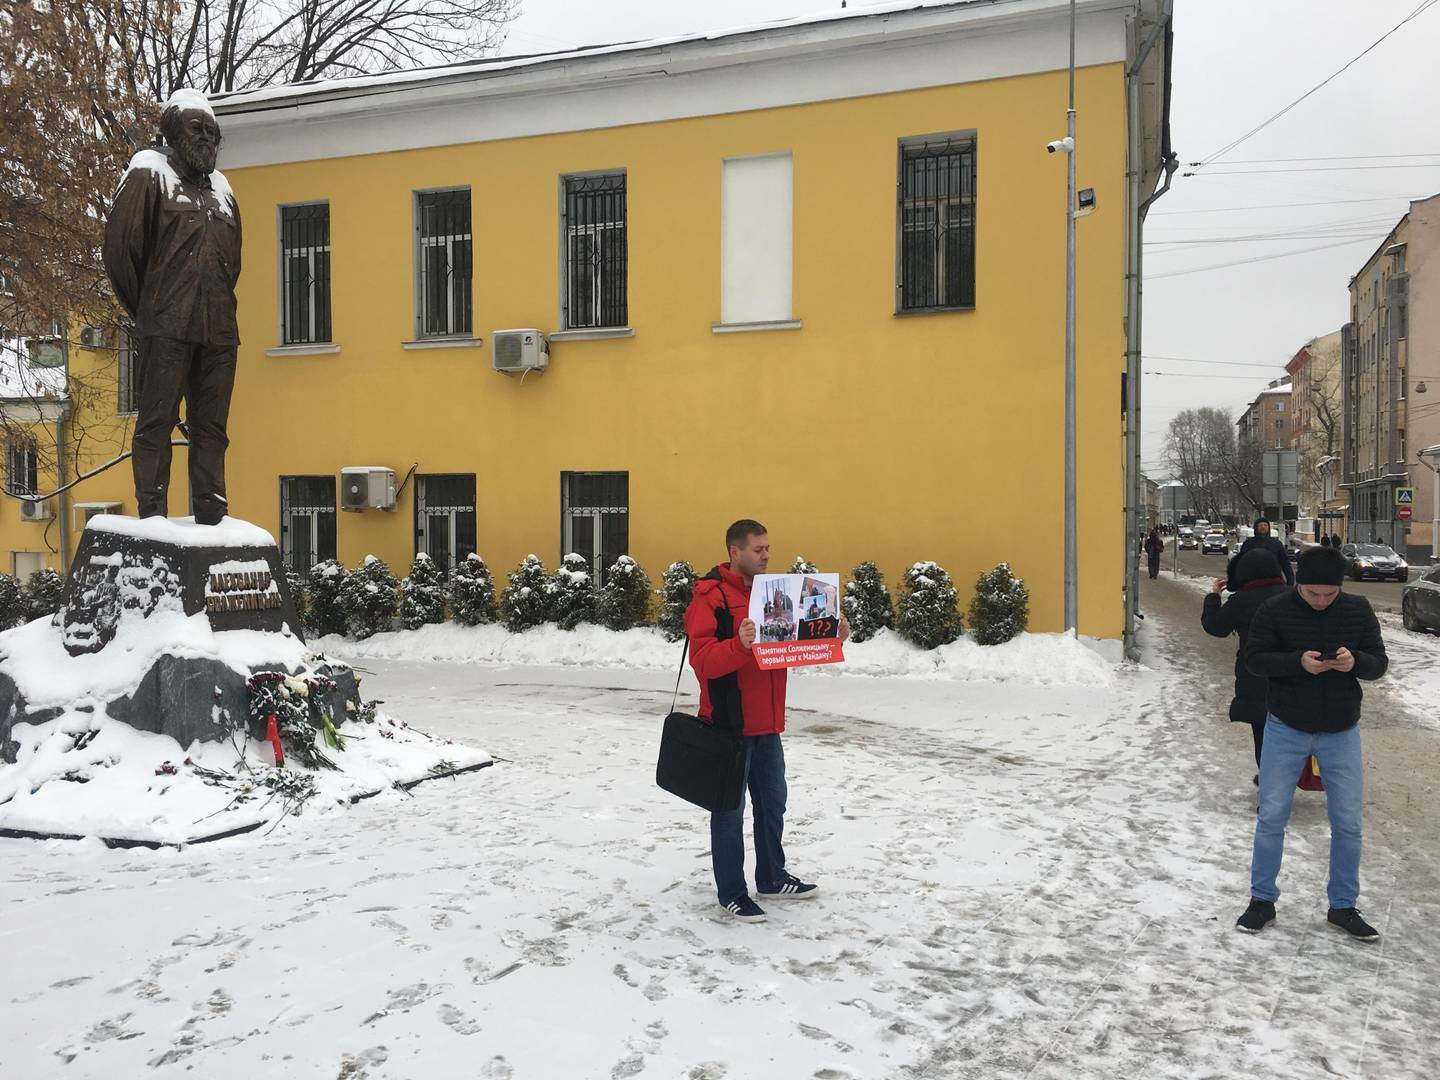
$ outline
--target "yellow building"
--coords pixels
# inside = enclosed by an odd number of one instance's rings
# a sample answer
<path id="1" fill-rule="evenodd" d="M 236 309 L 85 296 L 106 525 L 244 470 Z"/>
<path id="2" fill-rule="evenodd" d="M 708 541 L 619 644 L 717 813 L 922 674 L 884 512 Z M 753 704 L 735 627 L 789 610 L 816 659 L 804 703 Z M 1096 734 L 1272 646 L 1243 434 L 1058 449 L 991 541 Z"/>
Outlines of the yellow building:
<path id="1" fill-rule="evenodd" d="M 734 32 L 235 94 L 215 100 L 225 140 L 220 159 L 245 216 L 240 366 L 230 420 L 229 497 L 235 513 L 273 531 L 297 567 L 334 553 L 349 567 L 373 552 L 402 574 L 417 549 L 450 559 L 476 549 L 500 576 L 531 551 L 551 565 L 572 549 L 603 565 L 628 552 L 655 577 L 677 558 L 703 568 L 724 559 L 723 530 L 733 518 L 756 517 L 769 527 L 776 570 L 799 553 L 828 571 L 875 559 L 893 585 L 915 560 L 941 562 L 967 599 L 976 574 L 1006 560 L 1030 585 L 1033 630 L 1061 628 L 1066 157 L 1045 147 L 1065 132 L 1069 5 L 1061 0 L 1002 0 L 901 10 L 848 11 Z M 1079 180 L 1097 207 L 1078 223 L 1079 612 L 1081 633 L 1118 638 L 1125 625 L 1126 475 L 1119 407 L 1134 297 L 1126 288 L 1140 201 L 1156 187 L 1167 146 L 1169 4 L 1154 0 L 1081 0 L 1076 42 Z M 81 484 L 68 499 L 136 510 L 126 465 Z M 0 526 L 7 551 L 36 550 L 34 530 L 8 499 Z M 176 453 L 175 496 L 183 492 L 184 452 Z"/>

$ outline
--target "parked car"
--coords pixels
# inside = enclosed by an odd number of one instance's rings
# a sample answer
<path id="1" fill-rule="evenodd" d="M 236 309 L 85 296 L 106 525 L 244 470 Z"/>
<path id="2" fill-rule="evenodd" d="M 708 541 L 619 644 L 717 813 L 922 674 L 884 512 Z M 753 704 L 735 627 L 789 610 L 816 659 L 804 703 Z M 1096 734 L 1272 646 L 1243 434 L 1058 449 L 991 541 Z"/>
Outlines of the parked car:
<path id="1" fill-rule="evenodd" d="M 1408 580 L 1408 563 L 1391 548 L 1381 544 L 1346 544 L 1340 549 L 1347 561 L 1347 570 L 1350 577 L 1357 581 L 1369 579 L 1379 580 L 1392 579 L 1403 583 Z"/>
<path id="2" fill-rule="evenodd" d="M 1191 527 L 1187 526 L 1181 526 L 1177 532 L 1178 546 L 1179 550 L 1198 550 L 1199 546 L 1199 538 Z"/>
<path id="3" fill-rule="evenodd" d="M 1402 619 L 1405 629 L 1413 631 L 1426 631 L 1440 633 L 1440 565 L 1431 568 L 1415 583 L 1406 587 L 1402 594 Z"/>
<path id="4" fill-rule="evenodd" d="M 1285 547 L 1287 554 L 1291 561 L 1296 561 L 1305 550 L 1319 546 L 1317 542 L 1305 538 L 1297 531 L 1290 534 L 1285 540 Z"/>
<path id="5" fill-rule="evenodd" d="M 1210 532 L 1205 535 L 1201 542 L 1201 554 L 1214 554 L 1229 555 L 1229 541 L 1224 532 Z"/>

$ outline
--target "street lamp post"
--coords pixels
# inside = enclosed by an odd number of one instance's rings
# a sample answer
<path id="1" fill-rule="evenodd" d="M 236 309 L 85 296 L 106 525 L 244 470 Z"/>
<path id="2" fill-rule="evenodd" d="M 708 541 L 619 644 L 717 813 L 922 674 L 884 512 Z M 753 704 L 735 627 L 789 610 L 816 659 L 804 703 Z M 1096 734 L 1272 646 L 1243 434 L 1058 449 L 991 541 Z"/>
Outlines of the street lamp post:
<path id="1" fill-rule="evenodd" d="M 1070 9 L 1067 133 L 1064 141 L 1067 159 L 1066 231 L 1065 399 L 1064 510 L 1064 613 L 1066 631 L 1078 631 L 1078 581 L 1076 438 L 1076 159 L 1075 56 L 1076 10 L 1075 0 L 1071 0 Z"/>

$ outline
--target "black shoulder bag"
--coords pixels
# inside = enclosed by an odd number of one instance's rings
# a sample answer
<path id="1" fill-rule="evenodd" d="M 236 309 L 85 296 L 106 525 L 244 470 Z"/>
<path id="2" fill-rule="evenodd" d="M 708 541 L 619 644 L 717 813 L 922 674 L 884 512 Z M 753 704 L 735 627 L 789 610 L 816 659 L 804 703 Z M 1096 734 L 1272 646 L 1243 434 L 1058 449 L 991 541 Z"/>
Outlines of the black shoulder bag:
<path id="1" fill-rule="evenodd" d="M 737 677 L 735 673 L 709 681 L 712 721 L 674 710 L 689 648 L 687 634 L 669 715 L 665 719 L 656 770 L 657 786 L 712 813 L 739 809 L 744 795 L 746 754 Z M 716 611 L 716 639 L 733 637 L 733 620 L 721 589 L 721 605 Z"/>

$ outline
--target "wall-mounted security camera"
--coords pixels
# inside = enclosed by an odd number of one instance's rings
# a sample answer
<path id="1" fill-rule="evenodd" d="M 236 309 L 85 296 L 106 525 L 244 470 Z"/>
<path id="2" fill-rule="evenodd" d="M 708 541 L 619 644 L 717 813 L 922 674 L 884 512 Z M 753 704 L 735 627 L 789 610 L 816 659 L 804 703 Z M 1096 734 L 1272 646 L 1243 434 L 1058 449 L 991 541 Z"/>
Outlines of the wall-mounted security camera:
<path id="1" fill-rule="evenodd" d="M 1048 143 L 1046 148 L 1048 152 L 1053 154 L 1058 151 L 1063 151 L 1068 153 L 1073 151 L 1075 144 L 1073 139 L 1068 136 L 1062 139 L 1054 140 Z"/>

